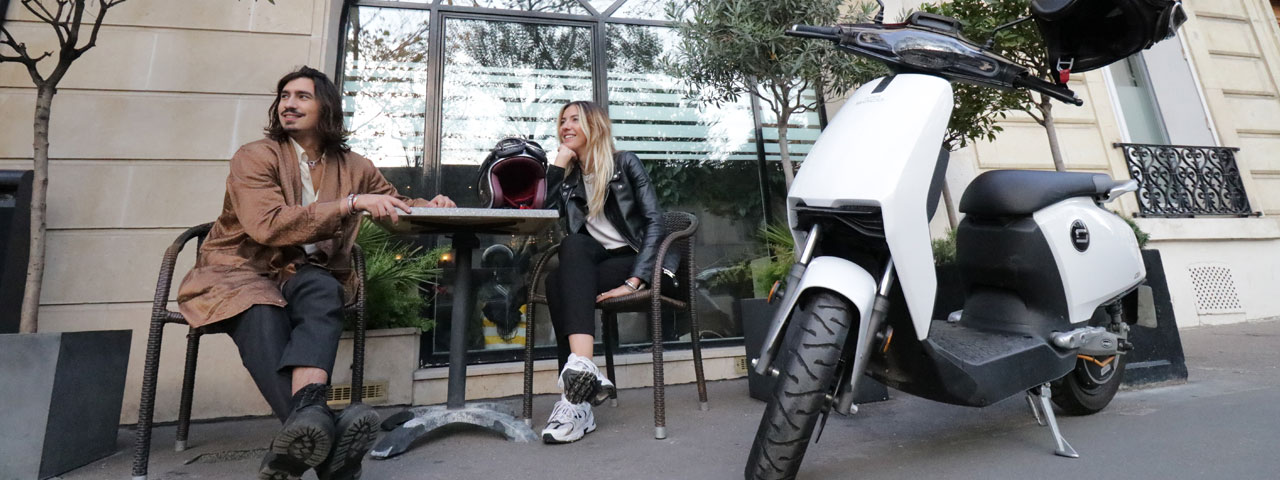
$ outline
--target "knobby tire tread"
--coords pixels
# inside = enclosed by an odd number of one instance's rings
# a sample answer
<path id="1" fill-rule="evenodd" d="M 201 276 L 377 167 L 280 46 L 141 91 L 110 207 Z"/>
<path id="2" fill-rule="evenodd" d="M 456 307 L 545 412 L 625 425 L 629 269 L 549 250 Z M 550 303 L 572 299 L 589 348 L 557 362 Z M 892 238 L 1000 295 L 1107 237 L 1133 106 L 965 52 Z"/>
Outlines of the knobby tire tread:
<path id="1" fill-rule="evenodd" d="M 775 363 L 781 372 L 768 406 L 761 420 L 744 474 L 747 480 L 780 479 L 792 479 L 796 476 L 818 419 L 825 406 L 825 396 L 831 389 L 845 340 L 848 334 L 853 309 L 840 297 L 831 292 L 821 291 L 804 298 L 788 329 L 782 351 Z"/>

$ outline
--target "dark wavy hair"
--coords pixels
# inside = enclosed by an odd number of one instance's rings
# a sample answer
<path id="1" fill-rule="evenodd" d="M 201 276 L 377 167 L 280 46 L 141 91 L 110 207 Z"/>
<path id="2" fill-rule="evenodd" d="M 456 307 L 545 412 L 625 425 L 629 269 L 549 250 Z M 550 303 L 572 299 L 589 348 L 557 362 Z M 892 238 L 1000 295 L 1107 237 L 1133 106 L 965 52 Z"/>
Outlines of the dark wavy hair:
<path id="1" fill-rule="evenodd" d="M 267 137 L 278 142 L 284 142 L 289 137 L 280 122 L 278 111 L 281 92 L 288 83 L 299 78 L 310 78 L 315 84 L 315 97 L 320 105 L 319 120 L 317 127 L 322 154 L 328 156 L 337 156 L 351 149 L 346 142 L 349 134 L 344 128 L 341 95 L 336 85 L 322 72 L 306 65 L 280 78 L 275 91 L 275 98 L 268 111 L 269 122 L 264 132 Z"/>

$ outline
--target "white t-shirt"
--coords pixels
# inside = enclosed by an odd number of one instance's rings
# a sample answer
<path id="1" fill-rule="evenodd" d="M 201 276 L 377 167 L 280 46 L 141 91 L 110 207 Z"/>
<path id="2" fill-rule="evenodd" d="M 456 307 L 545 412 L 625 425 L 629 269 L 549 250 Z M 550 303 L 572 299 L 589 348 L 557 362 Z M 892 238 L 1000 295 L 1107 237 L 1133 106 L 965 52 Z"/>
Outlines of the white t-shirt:
<path id="1" fill-rule="evenodd" d="M 309 157 L 302 146 L 290 137 L 291 144 L 294 148 L 298 159 L 301 176 L 301 181 L 303 189 L 302 196 L 302 206 L 307 206 L 315 202 L 317 196 L 314 188 L 309 165 L 307 164 Z M 303 248 L 308 255 L 313 254 L 317 247 L 313 244 L 303 244 Z"/>
<path id="2" fill-rule="evenodd" d="M 588 233 L 600 243 L 605 249 L 610 250 L 628 246 L 624 238 L 603 213 L 599 215 L 587 217 L 587 227 Z M 588 196 L 593 192 L 593 182 L 595 175 L 591 174 L 589 175 L 583 175 L 582 180 Z"/>

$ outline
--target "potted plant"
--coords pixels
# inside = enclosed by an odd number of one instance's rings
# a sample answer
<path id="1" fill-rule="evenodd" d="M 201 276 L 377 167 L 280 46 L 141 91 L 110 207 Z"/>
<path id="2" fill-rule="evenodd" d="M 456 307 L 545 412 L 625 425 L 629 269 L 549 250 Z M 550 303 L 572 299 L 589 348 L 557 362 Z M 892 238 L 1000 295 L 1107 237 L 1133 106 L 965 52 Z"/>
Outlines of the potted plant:
<path id="1" fill-rule="evenodd" d="M 413 373 L 419 366 L 420 334 L 435 327 L 435 321 L 427 315 L 429 302 L 434 298 L 436 285 L 440 276 L 439 259 L 448 247 L 427 250 L 395 241 L 392 234 L 365 217 L 356 241 L 363 251 L 366 265 L 365 291 L 366 295 L 365 402 L 396 405 L 413 403 Z M 341 395 L 342 387 L 350 385 L 350 368 L 335 368 L 332 382 L 338 392 L 331 403 L 340 404 L 350 396 Z M 339 345 L 338 359 L 350 359 L 352 354 L 354 321 L 348 317 L 346 328 Z"/>
<path id="2" fill-rule="evenodd" d="M 795 260 L 794 239 L 789 228 L 783 224 L 774 224 L 761 227 L 758 237 L 770 254 L 749 262 L 756 298 L 738 300 L 737 313 L 742 322 L 748 364 L 758 356 L 768 327 L 778 306 L 770 303 L 768 297 L 774 285 L 785 277 Z M 887 388 L 867 376 L 858 382 L 854 402 L 867 403 L 888 399 Z M 748 368 L 749 395 L 753 398 L 767 402 L 773 389 L 773 379 L 756 374 L 753 368 Z"/>
<path id="3" fill-rule="evenodd" d="M 1133 230 L 1139 245 L 1147 275 L 1143 285 L 1125 299 L 1125 315 L 1130 318 L 1137 317 L 1136 324 L 1132 325 L 1128 338 L 1135 348 L 1127 354 L 1124 384 L 1129 386 L 1169 382 L 1185 382 L 1188 377 L 1187 367 L 1160 253 L 1157 249 L 1146 249 L 1150 236 L 1140 228 L 1133 219 L 1121 216 Z"/>

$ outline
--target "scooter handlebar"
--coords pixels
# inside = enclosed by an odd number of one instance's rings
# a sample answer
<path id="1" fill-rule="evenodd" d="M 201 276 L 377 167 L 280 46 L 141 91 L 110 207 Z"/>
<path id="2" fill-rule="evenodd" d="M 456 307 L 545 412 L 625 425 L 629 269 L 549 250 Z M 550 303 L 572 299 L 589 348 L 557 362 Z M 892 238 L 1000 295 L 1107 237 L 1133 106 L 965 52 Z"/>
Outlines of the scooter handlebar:
<path id="1" fill-rule="evenodd" d="M 839 27 L 827 27 L 797 24 L 793 26 L 784 33 L 789 36 L 805 38 L 825 39 L 838 42 L 841 37 Z"/>
<path id="2" fill-rule="evenodd" d="M 1054 84 L 1026 74 L 1020 74 L 1013 78 L 1013 86 L 1026 88 L 1049 96 L 1065 103 L 1080 106 L 1084 104 L 1083 100 L 1077 97 L 1075 93 L 1067 87 Z"/>

